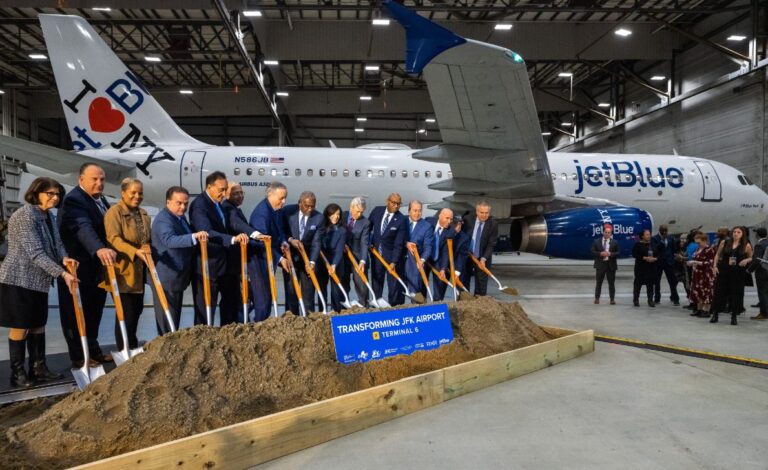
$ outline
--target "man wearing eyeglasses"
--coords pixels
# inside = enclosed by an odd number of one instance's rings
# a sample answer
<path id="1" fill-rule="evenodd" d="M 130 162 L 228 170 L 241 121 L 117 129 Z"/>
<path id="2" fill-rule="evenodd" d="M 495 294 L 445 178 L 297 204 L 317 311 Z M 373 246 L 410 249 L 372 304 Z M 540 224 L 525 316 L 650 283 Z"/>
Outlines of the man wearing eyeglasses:
<path id="1" fill-rule="evenodd" d="M 399 273 L 403 272 L 402 265 L 405 243 L 407 239 L 407 230 L 406 217 L 399 211 L 403 201 L 398 193 L 391 193 L 386 200 L 386 206 L 379 206 L 373 209 L 369 217 L 372 229 L 371 246 L 377 249 L 387 263 Z M 371 257 L 371 284 L 377 299 L 382 297 L 385 280 L 388 288 L 388 302 L 392 305 L 404 304 L 405 294 L 396 279 L 389 275 L 385 267 L 376 257 Z"/>

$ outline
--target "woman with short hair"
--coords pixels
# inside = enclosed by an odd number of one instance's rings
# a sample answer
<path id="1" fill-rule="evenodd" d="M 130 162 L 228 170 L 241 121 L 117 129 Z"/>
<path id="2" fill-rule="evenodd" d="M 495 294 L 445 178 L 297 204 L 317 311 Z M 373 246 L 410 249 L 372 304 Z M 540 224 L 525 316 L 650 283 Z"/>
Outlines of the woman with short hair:
<path id="1" fill-rule="evenodd" d="M 713 268 L 716 251 L 716 246 L 710 246 L 708 237 L 705 233 L 698 232 L 695 236 L 695 240 L 698 244 L 698 248 L 687 264 L 692 267 L 693 271 L 691 282 L 690 301 L 698 307 L 692 316 L 704 317 L 710 317 L 710 307 L 712 302 L 715 277 Z"/>
<path id="2" fill-rule="evenodd" d="M 33 181 L 24 195 L 25 204 L 10 216 L 8 231 L 8 253 L 0 268 L 0 326 L 9 328 L 10 384 L 15 387 L 29 387 L 36 381 L 61 379 L 62 375 L 53 373 L 48 369 L 45 358 L 45 327 L 48 315 L 48 293 L 55 278 L 62 277 L 71 292 L 78 281 L 62 265 L 74 261 L 67 256 L 51 209 L 58 208 L 64 196 L 64 187 L 53 178 L 41 177 Z M 24 370 L 25 348 L 29 351 L 29 372 Z"/>
<path id="3" fill-rule="evenodd" d="M 104 220 L 107 242 L 117 254 L 115 265 L 116 278 L 124 312 L 124 316 L 128 338 L 128 349 L 134 349 L 138 347 L 137 331 L 139 318 L 143 311 L 146 256 L 152 256 L 141 248 L 150 243 L 151 234 L 150 219 L 145 210 L 139 207 L 143 200 L 143 182 L 134 178 L 125 178 L 121 183 L 121 199 L 106 212 Z M 123 340 L 119 323 L 116 317 L 115 324 L 115 337 L 118 350 L 123 349 Z M 107 291 L 111 291 L 110 283 L 106 282 L 100 286 Z"/>

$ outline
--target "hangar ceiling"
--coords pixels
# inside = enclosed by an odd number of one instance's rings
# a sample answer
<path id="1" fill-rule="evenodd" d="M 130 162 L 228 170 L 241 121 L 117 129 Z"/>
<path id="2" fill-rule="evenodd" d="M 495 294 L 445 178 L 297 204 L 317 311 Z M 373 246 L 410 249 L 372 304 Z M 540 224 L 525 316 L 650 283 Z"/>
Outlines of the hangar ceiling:
<path id="1" fill-rule="evenodd" d="M 46 52 L 37 17 L 39 13 L 77 14 L 86 18 L 183 127 L 210 143 L 248 145 L 277 144 L 282 136 L 257 85 L 251 66 L 264 74 L 265 94 L 276 101 L 285 144 L 327 147 L 330 138 L 340 147 L 391 140 L 424 147 L 440 141 L 437 125 L 426 122 L 432 110 L 425 84 L 420 77 L 407 75 L 404 65 L 405 45 L 403 30 L 396 24 L 377 26 L 372 21 L 382 18 L 378 3 L 358 0 L 166 1 L 81 0 L 35 1 L 0 2 L 0 90 L 29 95 L 29 112 L 36 125 L 60 128 L 61 111 L 49 62 L 30 58 L 30 54 Z M 464 36 L 505 46 L 525 57 L 544 131 L 563 132 L 564 124 L 583 115 L 620 119 L 626 87 L 638 87 L 661 99 L 676 93 L 672 80 L 652 81 L 652 73 L 674 79 L 676 55 L 696 45 L 710 46 L 713 55 L 736 61 L 749 59 L 745 43 L 729 44 L 723 35 L 734 25 L 753 22 L 753 31 L 761 30 L 756 18 L 762 7 L 758 1 L 668 0 L 635 1 L 623 0 L 489 0 L 455 1 L 405 0 L 405 5 Z M 194 95 L 179 96 L 181 88 L 194 90 Z M 250 65 L 239 50 L 237 31 Z M 616 35 L 618 29 L 632 31 L 630 36 Z M 510 24 L 512 29 L 496 29 L 497 24 Z M 65 135 L 55 143 L 67 146 Z M 360 101 L 361 95 L 370 96 L 371 101 Z"/>

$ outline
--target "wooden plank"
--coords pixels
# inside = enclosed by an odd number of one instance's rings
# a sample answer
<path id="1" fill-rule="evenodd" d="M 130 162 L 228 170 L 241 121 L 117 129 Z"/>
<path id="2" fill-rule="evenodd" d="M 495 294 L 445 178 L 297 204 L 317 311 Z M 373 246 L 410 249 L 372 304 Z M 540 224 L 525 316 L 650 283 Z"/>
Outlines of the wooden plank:
<path id="1" fill-rule="evenodd" d="M 594 351 L 594 335 L 593 331 L 576 332 L 554 328 L 546 329 L 560 337 L 546 342 L 465 363 L 263 417 L 77 467 L 81 469 L 111 469 L 118 468 L 163 469 L 171 467 L 194 468 L 247 468 L 399 417 L 465 394 Z"/>
<path id="2" fill-rule="evenodd" d="M 441 403 L 443 399 L 443 370 L 439 370 L 315 403 L 237 424 L 84 465 L 78 468 L 113 470 L 117 468 L 150 469 L 185 468 L 247 468 L 384 422 Z"/>
<path id="3" fill-rule="evenodd" d="M 573 358 L 594 351 L 594 334 L 592 330 L 588 330 L 541 343 L 450 367 L 444 369 L 445 373 L 445 401 L 528 373 L 529 373 Z"/>

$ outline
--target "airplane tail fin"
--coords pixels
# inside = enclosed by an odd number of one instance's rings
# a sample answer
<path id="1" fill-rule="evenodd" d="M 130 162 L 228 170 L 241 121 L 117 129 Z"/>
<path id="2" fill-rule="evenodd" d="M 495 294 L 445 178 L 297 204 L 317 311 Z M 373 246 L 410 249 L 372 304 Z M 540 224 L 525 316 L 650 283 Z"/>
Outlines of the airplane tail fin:
<path id="1" fill-rule="evenodd" d="M 75 150 L 107 148 L 126 150 L 138 147 L 149 147 L 158 148 L 171 145 L 204 145 L 180 129 L 150 94 L 135 74 L 131 72 L 83 18 L 77 16 L 40 14 L 39 17 L 65 115 Z"/>

